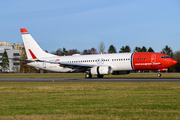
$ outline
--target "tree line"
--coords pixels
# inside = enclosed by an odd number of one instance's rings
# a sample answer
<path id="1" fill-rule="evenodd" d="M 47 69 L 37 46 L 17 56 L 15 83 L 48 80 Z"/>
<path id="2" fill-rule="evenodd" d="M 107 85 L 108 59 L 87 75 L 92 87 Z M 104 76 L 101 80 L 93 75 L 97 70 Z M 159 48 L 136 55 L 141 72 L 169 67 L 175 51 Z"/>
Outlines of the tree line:
<path id="1" fill-rule="evenodd" d="M 76 54 L 80 54 L 84 55 L 89 54 L 100 54 L 98 53 L 102 54 L 106 53 L 105 50 L 105 46 L 103 42 L 101 42 L 98 47 L 98 50 L 94 48 L 94 47 L 90 49 L 86 49 L 81 52 L 80 51 L 76 49 L 72 49 L 66 50 L 66 49 L 64 46 L 63 49 L 59 48 L 55 51 L 51 52 L 51 53 L 59 56 L 63 56 Z M 153 52 L 155 51 L 151 48 L 153 47 L 149 47 L 148 50 L 145 46 L 141 47 L 135 47 L 133 51 L 131 49 L 128 45 L 124 46 L 121 47 L 119 51 L 117 51 L 115 47 L 112 45 L 110 45 L 108 49 L 108 53 L 116 53 L 120 52 L 118 53 L 133 52 Z M 171 52 L 172 54 L 172 49 L 170 47 L 166 46 L 165 46 L 164 50 L 161 51 L 161 53 L 165 53 L 163 52 L 167 53 L 168 56 Z M 47 49 L 46 52 L 48 52 Z M 165 52 L 168 51 L 170 52 Z"/>
<path id="2" fill-rule="evenodd" d="M 59 48 L 55 51 L 51 52 L 52 54 L 60 56 L 64 56 L 76 54 L 88 55 L 89 54 L 104 54 L 105 52 L 105 46 L 103 42 L 101 42 L 98 46 L 98 50 L 93 47 L 93 48 L 83 50 L 82 52 L 76 49 L 72 49 L 66 50 L 66 48 L 65 47 L 61 48 L 63 49 Z M 154 52 L 154 51 L 150 46 L 148 49 L 144 46 L 140 47 L 135 47 L 132 52 L 131 48 L 128 45 L 124 46 L 123 46 L 117 51 L 115 47 L 112 45 L 110 45 L 108 49 L 108 53 L 115 53 L 120 52 L 118 53 L 135 52 Z M 170 68 L 169 69 L 170 72 L 180 72 L 180 51 L 173 52 L 171 48 L 167 45 L 162 49 L 161 53 L 165 54 L 178 61 L 178 63 Z M 21 61 L 20 64 L 20 72 L 26 73 L 33 72 L 37 72 L 40 70 L 37 70 L 33 67 L 27 66 L 25 62 L 23 61 Z M 8 57 L 7 56 L 7 54 L 5 50 L 4 56 L 6 56 L 7 57 L 2 58 L 2 62 L 1 67 L 4 69 L 9 69 L 5 66 L 9 66 L 7 60 L 4 59 Z M 27 59 L 26 53 L 24 49 L 20 57 L 22 59 Z M 47 50 L 44 51 L 48 52 Z"/>

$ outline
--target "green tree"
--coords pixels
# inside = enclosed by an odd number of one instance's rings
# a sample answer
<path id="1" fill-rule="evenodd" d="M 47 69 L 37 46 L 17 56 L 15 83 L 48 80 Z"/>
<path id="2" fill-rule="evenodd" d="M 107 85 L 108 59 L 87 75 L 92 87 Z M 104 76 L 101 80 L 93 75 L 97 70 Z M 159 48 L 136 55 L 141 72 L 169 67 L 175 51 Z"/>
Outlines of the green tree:
<path id="1" fill-rule="evenodd" d="M 147 50 L 145 46 L 144 46 L 141 48 L 141 52 L 147 52 Z"/>
<path id="2" fill-rule="evenodd" d="M 161 53 L 168 55 L 169 57 L 173 58 L 173 52 L 171 48 L 167 46 L 169 45 L 166 45 L 165 47 L 165 48 L 162 49 Z M 169 68 L 168 71 L 169 72 L 171 72 L 175 70 L 175 66 L 173 66 Z"/>
<path id="3" fill-rule="evenodd" d="M 63 47 L 63 51 L 62 54 L 63 56 L 68 54 L 68 50 L 67 52 L 66 48 Z"/>
<path id="4" fill-rule="evenodd" d="M 68 55 L 79 54 L 81 53 L 76 49 L 71 49 L 68 51 Z"/>
<path id="5" fill-rule="evenodd" d="M 124 47 L 123 45 L 122 48 L 121 47 L 119 53 L 131 52 L 131 48 L 127 45 Z"/>
<path id="6" fill-rule="evenodd" d="M 135 47 L 134 52 L 141 52 L 141 48 L 139 47 Z"/>
<path id="7" fill-rule="evenodd" d="M 2 56 L 2 62 L 1 67 L 3 72 L 7 72 L 5 71 L 9 70 L 9 61 L 8 56 L 6 50 L 5 50 Z"/>
<path id="8" fill-rule="evenodd" d="M 141 47 L 143 48 L 139 47 L 135 47 L 134 52 L 147 52 L 147 50 L 145 46 Z"/>
<path id="9" fill-rule="evenodd" d="M 92 49 L 91 47 L 91 53 L 93 54 L 97 54 L 97 50 L 93 47 Z"/>
<path id="10" fill-rule="evenodd" d="M 161 53 L 165 54 L 172 58 L 173 58 L 173 52 L 171 48 L 167 46 L 169 45 L 166 45 L 165 47 L 165 48 L 162 49 Z"/>
<path id="11" fill-rule="evenodd" d="M 154 52 L 154 50 L 150 47 L 149 46 L 148 52 Z"/>
<path id="12" fill-rule="evenodd" d="M 87 54 L 97 54 L 97 50 L 93 47 L 94 48 L 88 49 L 83 50 L 82 54 L 84 55 Z"/>
<path id="13" fill-rule="evenodd" d="M 117 53 L 116 50 L 116 48 L 112 45 L 111 45 L 108 50 L 108 53 Z"/>
<path id="14" fill-rule="evenodd" d="M 91 51 L 92 50 L 86 49 L 84 50 L 83 50 L 82 54 L 84 55 L 88 54 L 92 54 Z"/>
<path id="15" fill-rule="evenodd" d="M 60 48 L 56 50 L 53 54 L 60 56 L 62 56 L 62 52 L 63 52 L 61 48 Z"/>
<path id="16" fill-rule="evenodd" d="M 59 56 L 63 56 L 68 55 L 68 50 L 67 52 L 66 48 L 63 47 L 63 51 L 61 48 L 58 49 L 54 52 L 51 53 Z"/>

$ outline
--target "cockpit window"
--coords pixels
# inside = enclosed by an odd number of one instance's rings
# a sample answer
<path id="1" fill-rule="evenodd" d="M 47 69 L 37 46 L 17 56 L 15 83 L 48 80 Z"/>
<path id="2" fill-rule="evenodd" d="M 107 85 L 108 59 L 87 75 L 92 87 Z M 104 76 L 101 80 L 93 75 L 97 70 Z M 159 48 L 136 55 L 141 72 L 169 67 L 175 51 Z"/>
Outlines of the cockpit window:
<path id="1" fill-rule="evenodd" d="M 168 56 L 161 56 L 162 59 L 171 58 Z"/>

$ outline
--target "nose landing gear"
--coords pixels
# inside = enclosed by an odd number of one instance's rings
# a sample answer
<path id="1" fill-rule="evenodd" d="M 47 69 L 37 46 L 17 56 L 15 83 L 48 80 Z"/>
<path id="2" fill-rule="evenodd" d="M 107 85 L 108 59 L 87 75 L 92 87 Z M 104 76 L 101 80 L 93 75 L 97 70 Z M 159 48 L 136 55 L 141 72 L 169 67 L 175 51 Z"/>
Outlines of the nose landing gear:
<path id="1" fill-rule="evenodd" d="M 159 77 L 161 77 L 161 73 L 160 72 L 156 75 Z"/>

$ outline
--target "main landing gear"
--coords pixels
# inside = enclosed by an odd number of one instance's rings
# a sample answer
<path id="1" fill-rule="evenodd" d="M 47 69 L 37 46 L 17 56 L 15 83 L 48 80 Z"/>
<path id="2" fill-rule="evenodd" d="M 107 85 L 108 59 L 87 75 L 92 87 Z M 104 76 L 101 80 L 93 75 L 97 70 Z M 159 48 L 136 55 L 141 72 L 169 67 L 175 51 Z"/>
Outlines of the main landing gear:
<path id="1" fill-rule="evenodd" d="M 97 75 L 98 78 L 103 78 L 103 75 Z"/>
<path id="2" fill-rule="evenodd" d="M 88 73 L 86 73 L 85 76 L 87 78 L 92 78 L 92 74 Z"/>
<path id="3" fill-rule="evenodd" d="M 161 77 L 161 73 L 160 72 L 156 75 L 159 77 Z"/>
<path id="4" fill-rule="evenodd" d="M 85 78 L 92 78 L 92 74 L 88 73 L 86 73 L 85 76 Z M 98 78 L 103 78 L 104 75 L 97 75 Z"/>

